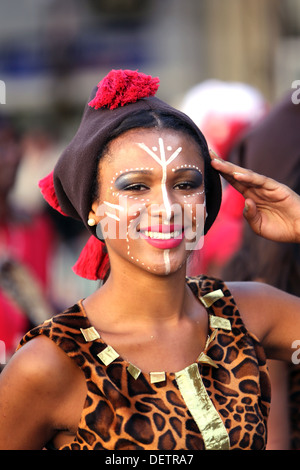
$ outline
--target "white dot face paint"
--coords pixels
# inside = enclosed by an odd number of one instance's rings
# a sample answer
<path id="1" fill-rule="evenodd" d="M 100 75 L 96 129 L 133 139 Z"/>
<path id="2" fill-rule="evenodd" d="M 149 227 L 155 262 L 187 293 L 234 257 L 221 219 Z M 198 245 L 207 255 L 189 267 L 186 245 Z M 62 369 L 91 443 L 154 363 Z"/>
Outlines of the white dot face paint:
<path id="1" fill-rule="evenodd" d="M 203 163 L 198 146 L 191 138 L 177 132 L 166 130 L 159 133 L 152 130 L 135 130 L 129 132 L 112 142 L 109 153 L 109 163 L 101 165 L 100 176 L 100 202 L 98 215 L 101 220 L 102 233 L 108 233 L 106 240 L 108 251 L 115 250 L 124 257 L 147 271 L 166 275 L 186 263 L 187 251 L 194 248 L 194 240 L 197 236 L 197 225 L 203 231 L 205 216 L 205 200 L 203 180 Z M 203 214 L 197 214 L 196 205 L 201 206 Z M 191 242 L 189 248 L 187 241 Z"/>

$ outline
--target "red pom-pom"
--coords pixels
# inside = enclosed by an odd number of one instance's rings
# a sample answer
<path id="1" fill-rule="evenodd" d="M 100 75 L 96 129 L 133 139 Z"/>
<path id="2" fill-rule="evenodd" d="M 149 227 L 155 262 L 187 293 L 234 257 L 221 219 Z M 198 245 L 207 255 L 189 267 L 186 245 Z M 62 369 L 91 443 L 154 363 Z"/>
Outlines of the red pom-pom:
<path id="1" fill-rule="evenodd" d="M 78 275 L 84 278 L 91 280 L 95 280 L 104 279 L 110 267 L 108 254 L 105 249 L 105 244 L 99 240 L 95 236 L 91 236 L 82 251 L 76 263 L 73 268 L 73 271 Z"/>
<path id="2" fill-rule="evenodd" d="M 62 210 L 59 205 L 59 204 L 55 191 L 53 177 L 53 170 L 51 173 L 41 180 L 39 182 L 39 186 L 41 190 L 43 196 L 50 206 L 59 212 L 63 215 L 66 216 L 66 215 Z"/>
<path id="3" fill-rule="evenodd" d="M 108 107 L 110 109 L 114 109 L 120 106 L 135 102 L 140 99 L 155 95 L 159 86 L 159 77 L 153 78 L 152 76 L 130 70 L 112 70 L 104 79 L 99 82 L 97 92 L 95 98 L 88 105 L 97 109 L 104 107 Z"/>

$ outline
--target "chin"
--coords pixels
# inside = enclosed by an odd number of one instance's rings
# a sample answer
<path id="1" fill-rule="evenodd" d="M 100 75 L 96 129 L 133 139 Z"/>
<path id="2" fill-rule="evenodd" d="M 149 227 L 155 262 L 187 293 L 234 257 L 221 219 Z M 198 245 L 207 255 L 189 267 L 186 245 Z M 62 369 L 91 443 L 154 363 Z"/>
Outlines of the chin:
<path id="1" fill-rule="evenodd" d="M 178 261 L 180 260 L 173 261 L 175 260 L 170 260 L 170 262 L 164 261 L 162 264 L 161 262 L 156 264 L 152 263 L 145 269 L 144 270 L 152 274 L 163 277 L 167 277 L 179 272 L 183 269 L 185 273 L 186 271 L 186 259 Z"/>

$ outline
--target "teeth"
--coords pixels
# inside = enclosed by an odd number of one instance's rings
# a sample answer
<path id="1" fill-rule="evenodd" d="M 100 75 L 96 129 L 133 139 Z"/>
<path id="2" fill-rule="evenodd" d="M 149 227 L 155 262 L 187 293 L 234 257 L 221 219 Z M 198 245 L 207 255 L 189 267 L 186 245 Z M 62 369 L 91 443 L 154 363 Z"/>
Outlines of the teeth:
<path id="1" fill-rule="evenodd" d="M 181 231 L 177 231 L 169 233 L 165 233 L 148 231 L 144 231 L 144 233 L 147 237 L 155 239 L 159 239 L 164 240 L 178 237 L 181 233 Z"/>

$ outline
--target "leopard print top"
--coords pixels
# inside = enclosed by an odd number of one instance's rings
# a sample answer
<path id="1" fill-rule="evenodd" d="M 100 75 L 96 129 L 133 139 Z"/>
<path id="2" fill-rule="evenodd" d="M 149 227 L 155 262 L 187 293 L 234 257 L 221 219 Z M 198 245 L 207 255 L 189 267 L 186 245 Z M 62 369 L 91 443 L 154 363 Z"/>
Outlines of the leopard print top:
<path id="1" fill-rule="evenodd" d="M 45 335 L 57 344 L 85 373 L 87 388 L 87 394 L 76 436 L 71 444 L 60 447 L 67 450 L 197 450 L 213 448 L 225 437 L 229 449 L 264 449 L 266 445 L 266 424 L 270 403 L 270 384 L 264 352 L 257 339 L 246 330 L 235 303 L 226 285 L 221 281 L 200 276 L 196 278 L 188 278 L 187 282 L 193 293 L 205 304 L 210 319 L 209 334 L 205 349 L 192 367 L 198 378 L 190 381 L 191 369 L 187 368 L 187 373 L 184 377 L 171 373 L 152 381 L 149 377 L 121 358 L 105 343 L 91 326 L 80 302 L 69 309 L 27 333 L 22 340 L 19 347 L 38 335 Z M 194 408 L 186 397 L 182 384 L 186 379 L 189 392 L 196 382 L 199 386 L 200 393 L 196 394 L 198 402 Z M 216 424 L 206 439 L 207 429 L 213 419 Z"/>

